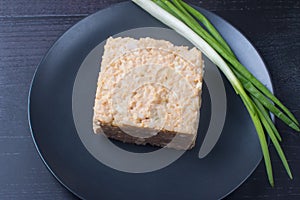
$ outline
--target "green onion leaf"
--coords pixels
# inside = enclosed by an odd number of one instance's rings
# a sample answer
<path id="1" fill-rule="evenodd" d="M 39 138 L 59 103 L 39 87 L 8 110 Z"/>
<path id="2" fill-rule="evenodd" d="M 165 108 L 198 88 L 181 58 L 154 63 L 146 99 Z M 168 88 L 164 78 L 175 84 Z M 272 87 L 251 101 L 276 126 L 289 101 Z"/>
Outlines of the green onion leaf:
<path id="1" fill-rule="evenodd" d="M 233 55 L 234 55 L 231 49 L 227 44 L 226 42 L 220 34 L 210 22 L 207 18 L 195 9 L 183 1 L 181 0 L 179 0 L 179 3 L 192 15 L 203 24 L 215 39 L 229 52 Z"/>
<path id="2" fill-rule="evenodd" d="M 247 81 L 243 76 L 236 71 L 235 72 L 237 73 L 235 73 L 243 85 L 245 89 L 261 102 L 262 104 L 276 116 L 292 128 L 297 131 L 300 131 L 300 130 L 296 123 L 293 121 L 287 116 L 282 112 L 267 99 L 257 88 L 253 86 L 251 82 Z"/>
<path id="3" fill-rule="evenodd" d="M 278 142 L 276 137 L 272 129 L 269 124 L 264 117 L 264 116 L 260 110 L 258 108 L 257 111 L 262 123 L 264 126 L 275 147 L 282 162 L 291 180 L 292 179 L 293 179 L 292 173 L 291 172 L 287 161 L 282 149 L 281 148 L 279 142 Z"/>
<path id="4" fill-rule="evenodd" d="M 292 175 L 287 161 L 278 141 L 282 140 L 280 135 L 271 119 L 269 114 L 265 108 L 273 113 L 284 122 L 296 131 L 300 131 L 299 127 L 299 123 L 294 116 L 275 96 L 240 63 L 226 42 L 215 28 L 204 15 L 181 0 L 174 0 L 171 2 L 167 0 L 154 0 L 154 3 L 150 0 L 131 0 L 150 14 L 168 26 L 187 39 L 214 63 L 219 67 L 231 84 L 235 91 L 241 98 L 249 113 L 257 132 L 261 147 L 268 177 L 271 186 L 274 186 L 272 167 L 266 139 L 263 127 L 264 127 L 274 145 L 283 164 L 290 178 L 292 179 Z M 198 23 L 198 21 L 204 25 L 208 32 Z M 283 110 L 282 111 L 277 108 L 276 105 Z"/>
<path id="5" fill-rule="evenodd" d="M 259 110 L 260 110 L 266 121 L 267 121 L 273 132 L 276 136 L 279 141 L 282 141 L 282 139 L 278 131 L 270 117 L 269 113 L 266 110 L 260 102 L 259 100 L 258 100 L 254 97 L 252 97 L 252 99 L 256 105 Z"/>

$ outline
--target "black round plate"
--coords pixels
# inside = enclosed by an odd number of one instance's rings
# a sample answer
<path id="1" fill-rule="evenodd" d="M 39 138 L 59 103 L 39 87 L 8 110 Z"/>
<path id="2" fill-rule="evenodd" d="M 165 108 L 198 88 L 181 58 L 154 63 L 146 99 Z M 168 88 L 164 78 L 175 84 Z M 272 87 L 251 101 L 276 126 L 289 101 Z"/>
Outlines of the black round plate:
<path id="1" fill-rule="evenodd" d="M 225 124 L 221 137 L 211 153 L 203 159 L 198 159 L 198 153 L 201 142 L 201 135 L 194 149 L 186 152 L 177 160 L 170 165 L 159 170 L 147 173 L 130 173 L 118 171 L 103 164 L 90 154 L 81 141 L 75 126 L 72 111 L 72 98 L 74 82 L 78 71 L 83 61 L 94 48 L 110 36 L 127 30 L 142 27 L 166 27 L 131 2 L 118 4 L 96 13 L 82 20 L 67 31 L 52 47 L 39 65 L 32 82 L 29 99 L 29 118 L 33 140 L 42 159 L 51 172 L 63 185 L 80 198 L 89 199 L 133 199 L 140 198 L 144 200 L 163 199 L 215 199 L 224 197 L 240 185 L 253 171 L 261 160 L 261 150 L 254 126 L 238 96 L 234 92 L 229 83 L 225 80 L 225 84 L 227 100 L 227 112 Z M 222 34 L 234 51 L 241 62 L 271 89 L 272 87 L 269 75 L 261 58 L 247 39 L 237 30 L 218 16 L 201 8 L 197 8 L 206 15 Z M 200 122 L 206 118 L 205 113 L 209 113 L 206 108 L 210 104 L 207 88 L 203 89 L 203 102 Z M 125 144 L 116 143 L 116 145 L 122 146 L 126 149 L 131 149 Z M 152 151 L 156 149 L 145 145 L 143 148 Z M 205 126 L 199 129 L 205 131 Z"/>

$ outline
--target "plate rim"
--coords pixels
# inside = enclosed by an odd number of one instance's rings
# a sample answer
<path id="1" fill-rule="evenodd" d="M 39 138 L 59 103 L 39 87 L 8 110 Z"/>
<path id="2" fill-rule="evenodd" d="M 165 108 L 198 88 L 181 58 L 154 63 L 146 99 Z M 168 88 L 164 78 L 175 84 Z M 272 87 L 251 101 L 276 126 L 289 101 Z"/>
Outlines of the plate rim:
<path id="1" fill-rule="evenodd" d="M 65 35 L 80 24 L 97 14 L 104 12 L 108 10 L 119 6 L 122 7 L 124 3 L 124 5 L 132 3 L 131 1 L 126 1 L 122 2 L 116 3 L 110 5 L 84 17 L 71 26 L 67 28 L 67 30 L 60 34 L 43 56 L 37 65 L 32 77 L 29 88 L 28 92 L 27 103 L 27 118 L 30 131 L 30 134 L 36 150 L 40 158 L 46 167 L 49 171 L 61 185 L 69 191 L 72 195 L 77 197 L 81 199 L 85 199 L 72 189 L 59 178 L 51 168 L 46 161 L 40 150 L 40 148 L 35 138 L 31 120 L 31 114 L 30 110 L 31 106 L 31 100 L 30 100 L 34 83 L 36 79 L 36 76 L 41 67 L 40 67 L 51 53 L 57 44 L 62 40 Z M 210 14 L 214 15 L 214 17 L 222 21 L 231 28 L 235 30 L 239 34 L 243 36 L 250 45 L 255 51 L 263 64 L 269 80 L 270 80 L 270 86 L 269 90 L 274 94 L 274 85 L 271 77 L 270 72 L 261 54 L 257 49 L 252 43 L 250 39 L 237 28 L 214 12 L 206 9 L 202 7 L 189 3 L 192 6 L 198 10 L 201 9 Z M 259 161 L 255 165 L 255 166 L 242 181 L 219 198 L 222 199 L 233 193 L 238 188 L 251 176 L 261 162 L 263 158 L 262 152 Z M 275 121 L 273 114 L 272 116 L 273 121 Z"/>

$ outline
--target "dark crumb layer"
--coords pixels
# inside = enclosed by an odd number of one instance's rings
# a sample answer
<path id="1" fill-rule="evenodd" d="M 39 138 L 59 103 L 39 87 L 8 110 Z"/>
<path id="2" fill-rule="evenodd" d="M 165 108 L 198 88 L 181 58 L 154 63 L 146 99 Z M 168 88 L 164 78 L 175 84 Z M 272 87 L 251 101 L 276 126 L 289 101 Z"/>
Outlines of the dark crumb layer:
<path id="1" fill-rule="evenodd" d="M 175 132 L 167 131 L 163 130 L 158 132 L 157 135 L 147 138 L 140 138 L 129 135 L 121 130 L 119 127 L 114 126 L 105 124 L 101 124 L 101 129 L 100 128 L 95 130 L 95 133 L 100 133 L 103 131 L 105 135 L 109 138 L 121 141 L 125 143 L 132 143 L 140 145 L 144 145 L 149 144 L 155 146 L 163 147 L 170 143 L 171 141 L 177 133 Z M 191 149 L 194 145 L 194 143 L 190 145 L 188 149 Z M 177 148 L 180 149 L 182 148 Z"/>

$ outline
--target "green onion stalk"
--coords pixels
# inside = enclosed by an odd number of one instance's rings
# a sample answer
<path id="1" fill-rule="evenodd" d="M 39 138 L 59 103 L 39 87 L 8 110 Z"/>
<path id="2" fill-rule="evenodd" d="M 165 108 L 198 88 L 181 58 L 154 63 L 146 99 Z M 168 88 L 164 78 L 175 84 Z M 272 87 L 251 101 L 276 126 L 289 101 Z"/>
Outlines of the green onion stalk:
<path id="1" fill-rule="evenodd" d="M 270 156 L 265 131 L 270 138 L 290 178 L 292 179 L 292 174 L 285 156 L 279 143 L 282 139 L 279 133 L 270 117 L 269 111 L 296 131 L 300 131 L 299 127 L 299 123 L 292 113 L 273 95 L 271 91 L 264 86 L 260 81 L 239 62 L 234 53 L 218 31 L 204 15 L 188 4 L 181 0 L 131 0 L 136 4 L 160 21 L 174 30 L 188 40 L 213 62 L 220 69 L 231 84 L 235 91 L 241 98 L 255 126 L 260 143 L 264 159 L 266 170 L 270 185 L 274 187 L 274 182 Z"/>

